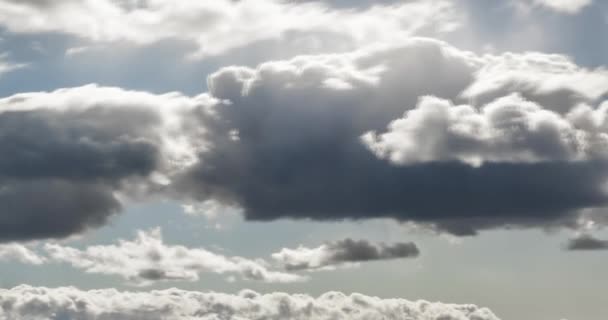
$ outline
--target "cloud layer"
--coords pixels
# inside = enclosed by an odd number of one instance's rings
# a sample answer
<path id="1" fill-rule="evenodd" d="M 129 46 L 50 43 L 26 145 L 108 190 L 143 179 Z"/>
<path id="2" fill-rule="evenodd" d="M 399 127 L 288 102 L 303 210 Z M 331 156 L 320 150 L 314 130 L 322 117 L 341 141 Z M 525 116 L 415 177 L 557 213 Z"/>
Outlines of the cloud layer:
<path id="1" fill-rule="evenodd" d="M 325 269 L 352 263 L 399 259 L 417 257 L 420 253 L 417 247 L 414 243 L 408 242 L 389 244 L 374 244 L 364 240 L 345 239 L 340 241 L 330 242 L 315 248 L 309 248 L 301 246 L 296 249 L 285 248 L 278 252 L 273 254 L 272 257 L 283 265 L 286 270 L 304 270 Z"/>
<path id="2" fill-rule="evenodd" d="M 52 317 L 56 319 L 161 319 L 165 320 L 180 319 L 279 319 L 292 320 L 320 319 L 349 320 L 378 319 L 394 320 L 401 319 L 424 320 L 500 320 L 488 309 L 470 305 L 456 305 L 421 301 L 413 302 L 401 299 L 384 299 L 357 294 L 348 295 L 338 292 L 329 292 L 317 298 L 306 295 L 291 295 L 283 293 L 261 294 L 246 289 L 237 295 L 194 292 L 175 289 L 146 292 L 121 292 L 112 289 L 106 290 L 84 291 L 73 288 L 64 288 L 52 289 L 21 286 L 10 290 L 0 289 L 0 319 L 48 319 Z"/>
<path id="3" fill-rule="evenodd" d="M 0 99 L 0 151 L 4 156 L 0 160 L 0 242 L 66 236 L 102 225 L 127 202 L 152 198 L 171 199 L 191 204 L 211 202 L 242 208 L 246 219 L 263 221 L 284 218 L 325 220 L 387 218 L 416 223 L 458 235 L 471 235 L 486 228 L 578 226 L 583 218 L 580 209 L 602 207 L 608 202 L 604 186 L 608 173 L 606 103 L 602 103 L 608 93 L 608 72 L 602 69 L 591 70 L 578 66 L 564 56 L 535 53 L 479 56 L 435 40 L 417 37 L 394 45 L 376 46 L 348 53 L 302 56 L 287 61 L 271 61 L 255 67 L 225 67 L 208 77 L 209 92 L 191 97 L 179 93 L 155 94 L 92 85 L 49 92 L 24 93 Z"/>
<path id="4" fill-rule="evenodd" d="M 263 260 L 252 260 L 240 257 L 228 257 L 200 248 L 189 248 L 182 246 L 174 246 L 166 245 L 163 241 L 161 230 L 157 228 L 148 232 L 140 231 L 134 241 L 120 240 L 117 245 L 102 245 L 90 246 L 83 250 L 56 244 L 45 244 L 45 250 L 48 254 L 50 261 L 67 263 L 88 273 L 115 275 L 120 276 L 132 283 L 139 285 L 146 285 L 161 281 L 198 281 L 199 273 L 207 272 L 231 276 L 238 276 L 243 279 L 270 282 L 293 282 L 306 280 L 298 275 L 268 270 L 270 269 Z"/>
<path id="5" fill-rule="evenodd" d="M 361 11 L 339 10 L 332 8 L 321 2 L 292 2 L 276 0 L 246 0 L 242 1 L 220 0 L 203 2 L 183 0 L 168 2 L 160 0 L 136 1 L 113 1 L 109 0 L 89 1 L 62 0 L 58 1 L 26 1 L 4 0 L 0 2 L 0 24 L 15 33 L 58 32 L 76 36 L 91 42 L 113 42 L 122 41 L 137 44 L 146 44 L 167 39 L 174 39 L 186 41 L 197 46 L 197 55 L 215 55 L 259 41 L 274 40 L 295 34 L 309 35 L 314 34 L 315 38 L 338 40 L 325 42 L 327 46 L 341 42 L 349 48 L 374 42 L 397 41 L 423 30 L 442 32 L 452 30 L 457 22 L 451 2 L 443 0 L 421 1 L 409 1 L 393 5 L 377 6 Z"/>

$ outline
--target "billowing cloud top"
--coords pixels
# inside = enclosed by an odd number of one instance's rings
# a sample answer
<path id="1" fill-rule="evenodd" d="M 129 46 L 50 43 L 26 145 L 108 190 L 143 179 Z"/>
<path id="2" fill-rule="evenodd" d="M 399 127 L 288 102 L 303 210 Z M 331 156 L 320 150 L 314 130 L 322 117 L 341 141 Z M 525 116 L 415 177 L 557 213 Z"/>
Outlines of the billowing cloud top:
<path id="1" fill-rule="evenodd" d="M 488 309 L 470 305 L 454 305 L 421 301 L 413 302 L 401 299 L 383 299 L 357 294 L 348 295 L 338 292 L 330 292 L 316 298 L 306 295 L 291 295 L 283 293 L 276 293 L 264 295 L 246 289 L 237 295 L 183 291 L 175 289 L 163 291 L 141 292 L 120 292 L 116 290 L 105 290 L 83 291 L 73 288 L 64 288 L 52 289 L 21 286 L 10 290 L 0 289 L 0 319 L 24 319 L 39 320 L 52 318 L 61 319 L 161 319 L 165 320 L 190 319 L 210 320 L 215 319 L 287 319 L 316 320 L 320 319 L 349 320 L 379 319 L 394 320 L 401 319 L 424 320 L 500 320 Z"/>

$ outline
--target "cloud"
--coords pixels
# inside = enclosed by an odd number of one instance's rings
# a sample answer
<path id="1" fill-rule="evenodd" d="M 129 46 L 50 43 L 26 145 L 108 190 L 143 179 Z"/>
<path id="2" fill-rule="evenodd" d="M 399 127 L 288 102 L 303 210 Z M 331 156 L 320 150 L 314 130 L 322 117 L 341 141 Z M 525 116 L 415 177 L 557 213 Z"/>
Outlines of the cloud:
<path id="1" fill-rule="evenodd" d="M 89 85 L 82 87 L 58 90 L 53 92 L 23 93 L 0 99 L 0 174 L 0 242 L 55 237 L 65 237 L 105 223 L 113 215 L 121 210 L 122 199 L 131 194 L 135 196 L 141 188 L 154 188 L 157 184 L 152 181 L 162 171 L 167 173 L 187 160 L 187 156 L 180 147 L 180 132 L 175 132 L 179 110 L 186 109 L 200 102 L 197 98 L 183 97 L 178 94 L 157 95 Z"/>
<path id="2" fill-rule="evenodd" d="M 374 244 L 364 240 L 359 240 L 345 239 L 340 241 L 330 242 L 315 248 L 309 248 L 301 246 L 296 249 L 283 248 L 282 250 L 272 255 L 273 259 L 281 263 L 286 270 L 303 270 L 324 269 L 351 263 L 408 258 L 417 257 L 419 254 L 419 250 L 415 244 L 410 242 L 406 242 L 391 244 Z"/>
<path id="3" fill-rule="evenodd" d="M 247 219 L 264 221 L 282 218 L 324 220 L 386 218 L 414 222 L 459 235 L 471 235 L 484 228 L 577 226 L 580 216 L 579 209 L 605 206 L 608 200 L 604 187 L 608 167 L 603 155 L 605 105 L 595 108 L 607 92 L 608 76 L 603 69 L 588 70 L 561 56 L 536 53 L 479 56 L 430 39 L 411 39 L 394 46 L 383 46 L 351 53 L 307 56 L 261 64 L 257 68 L 237 67 L 224 68 L 209 77 L 210 94 L 222 102 L 194 116 L 207 130 L 197 138 L 208 142 L 208 147 L 199 154 L 199 161 L 173 181 L 179 193 L 203 201 L 212 198 L 227 204 L 241 206 Z M 379 132 L 396 119 L 403 118 L 404 114 L 418 116 L 394 122 L 409 121 L 412 129 L 404 130 L 413 144 L 406 157 L 414 160 L 392 162 L 376 156 L 361 140 L 361 136 L 371 131 Z M 571 99 L 559 99 L 567 91 Z M 435 96 L 424 99 L 418 104 L 420 96 Z"/>
<path id="4" fill-rule="evenodd" d="M 605 159 L 608 104 L 602 102 L 608 94 L 608 73 L 602 69 L 585 69 L 563 56 L 534 53 L 479 56 L 432 39 L 414 38 L 394 44 L 378 45 L 347 53 L 301 56 L 285 61 L 269 61 L 254 68 L 234 66 L 223 68 L 208 77 L 209 92 L 190 97 L 179 93 L 155 94 L 94 85 L 43 92 L 23 93 L 0 99 L 0 154 L 7 155 L 0 158 L 0 242 L 64 237 L 105 224 L 126 203 L 153 198 L 181 201 L 190 212 L 242 211 L 247 219 L 264 221 L 282 218 L 325 220 L 387 218 L 416 223 L 460 235 L 473 235 L 479 230 L 506 227 L 578 226 L 581 209 L 603 207 L 608 201 L 604 186 L 608 169 Z"/>
<path id="5" fill-rule="evenodd" d="M 26 1 L 4 0 L 0 2 L 0 23 L 10 31 L 18 33 L 57 32 L 73 35 L 92 42 L 109 42 L 124 41 L 137 44 L 146 44 L 167 39 L 175 39 L 187 41 L 198 46 L 198 55 L 214 55 L 255 42 L 279 39 L 293 33 L 313 34 L 315 38 L 345 39 L 350 46 L 381 42 L 397 41 L 423 30 L 442 32 L 450 31 L 457 26 L 458 21 L 451 2 L 443 0 L 421 1 L 410 1 L 392 5 L 379 5 L 360 11 L 335 9 L 322 2 L 297 3 L 275 0 L 247 0 L 241 1 L 221 0 L 204 2 L 181 0 L 169 3 L 161 0 L 135 1 L 76 1 L 70 0 L 52 1 Z"/>
<path id="6" fill-rule="evenodd" d="M 39 255 L 34 251 L 28 247 L 24 245 L 15 243 L 5 244 L 0 245 L 0 261 L 16 261 L 21 263 L 35 265 L 39 265 L 43 264 L 47 261 L 45 257 Z"/>
<path id="7" fill-rule="evenodd" d="M 604 117 L 608 107 L 608 103 L 603 104 L 597 111 L 585 105 L 577 107 L 570 114 L 563 116 L 524 99 L 517 95 L 511 95 L 497 100 L 479 109 L 469 105 L 454 106 L 448 101 L 431 97 L 423 97 L 416 108 L 408 111 L 403 118 L 391 122 L 387 132 L 379 135 L 373 132 L 365 134 L 362 139 L 369 148 L 378 156 L 400 165 L 415 164 L 430 162 L 444 162 L 459 161 L 474 166 L 479 166 L 489 162 L 516 163 L 568 162 L 593 160 L 604 161 L 608 158 L 608 141 L 602 129 L 608 127 Z"/>
<path id="8" fill-rule="evenodd" d="M 586 8 L 592 5 L 594 1 L 592 0 L 509 0 L 508 4 L 518 10 L 519 13 L 524 14 L 528 14 L 536 8 L 542 8 L 557 13 L 569 15 L 573 15 L 577 14 Z"/>
<path id="9" fill-rule="evenodd" d="M 559 12 L 570 14 L 575 14 L 579 12 L 586 7 L 590 6 L 593 2 L 593 0 L 535 0 L 534 3 Z"/>
<path id="10" fill-rule="evenodd" d="M 198 281 L 200 272 L 208 272 L 225 275 L 237 275 L 246 280 L 252 280 L 279 283 L 302 281 L 306 279 L 297 275 L 269 270 L 265 262 L 261 260 L 252 260 L 240 257 L 228 257 L 200 248 L 189 248 L 182 246 L 173 246 L 164 244 L 160 228 L 149 231 L 139 231 L 136 239 L 130 241 L 121 239 L 117 245 L 104 245 L 90 246 L 83 250 L 56 244 L 45 244 L 45 249 L 48 253 L 50 261 L 67 263 L 88 273 L 117 275 L 137 285 L 147 285 L 160 281 Z"/>
<path id="11" fill-rule="evenodd" d="M 575 251 L 586 250 L 608 250 L 608 241 L 604 240 L 598 239 L 590 235 L 584 234 L 570 240 L 567 245 L 567 250 Z"/>
<path id="12" fill-rule="evenodd" d="M 15 319 L 46 319 L 52 317 L 56 319 L 143 319 L 223 319 L 316 319 L 355 320 L 371 319 L 454 320 L 500 320 L 488 309 L 470 305 L 462 305 L 435 303 L 424 301 L 413 302 L 402 299 L 382 299 L 355 293 L 348 295 L 338 292 L 329 292 L 317 298 L 301 294 L 274 293 L 265 295 L 249 290 L 245 290 L 236 295 L 187 291 L 172 289 L 161 291 L 139 292 L 121 292 L 114 289 L 87 291 L 82 291 L 75 288 L 62 288 L 52 289 L 40 287 L 20 286 L 9 290 L 0 289 L 0 318 Z"/>
<path id="13" fill-rule="evenodd" d="M 486 104 L 498 98 L 517 92 L 524 97 L 540 104 L 547 108 L 560 113 L 566 113 L 573 107 L 580 103 L 594 104 L 599 102 L 607 96 L 608 73 L 604 68 L 589 69 L 578 66 L 566 56 L 531 52 L 522 54 L 507 53 L 496 56 L 485 56 L 487 62 L 477 71 L 476 80 L 461 95 L 479 104 Z"/>
<path id="14" fill-rule="evenodd" d="M 26 64 L 19 64 L 11 62 L 8 59 L 8 54 L 6 53 L 0 53 L 0 78 L 5 74 L 27 66 Z"/>

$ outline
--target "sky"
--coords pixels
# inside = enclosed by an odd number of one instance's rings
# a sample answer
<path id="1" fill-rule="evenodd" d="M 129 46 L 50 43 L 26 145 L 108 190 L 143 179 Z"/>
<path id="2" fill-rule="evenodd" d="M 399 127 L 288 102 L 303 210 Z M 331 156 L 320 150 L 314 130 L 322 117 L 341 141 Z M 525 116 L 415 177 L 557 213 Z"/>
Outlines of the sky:
<path id="1" fill-rule="evenodd" d="M 0 0 L 0 320 L 142 319 L 455 320 L 602 320 L 606 316 L 605 289 L 608 285 L 608 40 L 608 3 L 603 0 L 220 0 L 209 1 L 113 0 Z"/>

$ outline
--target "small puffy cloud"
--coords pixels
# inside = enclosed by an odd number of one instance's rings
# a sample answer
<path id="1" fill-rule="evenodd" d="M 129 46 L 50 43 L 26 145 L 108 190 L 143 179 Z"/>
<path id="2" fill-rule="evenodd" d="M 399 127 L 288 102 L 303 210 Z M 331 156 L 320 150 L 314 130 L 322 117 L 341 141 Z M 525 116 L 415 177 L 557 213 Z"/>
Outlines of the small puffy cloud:
<path id="1" fill-rule="evenodd" d="M 283 265 L 286 270 L 304 270 L 325 269 L 352 263 L 409 258 L 417 257 L 419 254 L 419 250 L 415 244 L 410 242 L 406 242 L 390 244 L 375 244 L 365 240 L 344 239 L 339 241 L 329 242 L 318 247 L 312 248 L 301 246 L 296 249 L 283 248 L 282 250 L 272 255 L 274 259 Z"/>
<path id="2" fill-rule="evenodd" d="M 156 320 L 199 319 L 203 320 L 224 319 L 261 319 L 308 320 L 319 319 L 352 320 L 378 319 L 393 320 L 403 319 L 420 320 L 500 320 L 491 310 L 469 304 L 461 305 L 422 301 L 410 301 L 402 299 L 383 299 L 376 297 L 371 297 L 356 293 L 349 295 L 338 292 L 329 292 L 316 298 L 308 295 L 279 293 L 262 294 L 249 290 L 245 290 L 236 295 L 217 293 L 206 293 L 172 289 L 161 291 L 137 292 L 122 292 L 115 289 L 84 291 L 73 288 L 62 288 L 52 289 L 40 287 L 21 286 L 11 289 L 0 289 L 0 319 L 80 319 L 84 320 L 103 319 L 123 319 L 127 320 L 144 319 Z"/>
<path id="3" fill-rule="evenodd" d="M 567 250 L 575 251 L 590 250 L 608 250 L 608 240 L 603 240 L 599 239 L 587 234 L 582 234 L 575 238 L 569 240 L 566 247 Z"/>
<path id="4" fill-rule="evenodd" d="M 297 275 L 269 270 L 267 264 L 260 260 L 252 260 L 240 257 L 228 257 L 200 248 L 189 248 L 182 246 L 175 246 L 164 244 L 161 233 L 161 229 L 157 228 L 147 232 L 139 231 L 136 239 L 131 241 L 121 240 L 115 245 L 102 245 L 90 246 L 83 250 L 57 244 L 46 244 L 45 248 L 51 261 L 67 263 L 88 273 L 117 275 L 137 285 L 148 285 L 158 281 L 198 281 L 200 272 L 206 272 L 227 275 L 236 275 L 246 280 L 252 280 L 279 283 L 302 281 L 306 279 Z"/>
<path id="5" fill-rule="evenodd" d="M 26 264 L 37 265 L 43 264 L 47 261 L 46 258 L 40 255 L 26 245 L 19 244 L 15 243 L 5 244 L 0 245 L 0 261 L 14 261 Z"/>
<path id="6" fill-rule="evenodd" d="M 26 1 L 4 0 L 0 2 L 0 23 L 10 31 L 20 33 L 55 32 L 73 35 L 92 42 L 124 41 L 139 44 L 145 44 L 167 39 L 175 39 L 187 41 L 197 45 L 199 55 L 214 55 L 258 41 L 279 39 L 294 33 L 311 34 L 316 38 L 333 38 L 344 40 L 352 46 L 372 43 L 398 41 L 415 33 L 425 30 L 444 32 L 454 30 L 459 20 L 451 2 L 446 0 L 410 1 L 389 5 L 379 5 L 360 11 L 335 9 L 320 1 L 306 3 L 277 0 L 247 0 L 237 1 L 225 0 L 203 1 L 178 0 L 169 2 L 161 0 L 135 1 L 115 1 L 109 0 L 87 1 L 60 0 L 56 1 Z"/>

